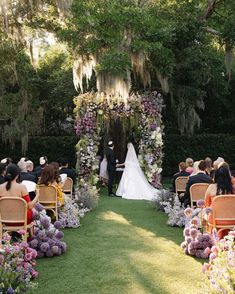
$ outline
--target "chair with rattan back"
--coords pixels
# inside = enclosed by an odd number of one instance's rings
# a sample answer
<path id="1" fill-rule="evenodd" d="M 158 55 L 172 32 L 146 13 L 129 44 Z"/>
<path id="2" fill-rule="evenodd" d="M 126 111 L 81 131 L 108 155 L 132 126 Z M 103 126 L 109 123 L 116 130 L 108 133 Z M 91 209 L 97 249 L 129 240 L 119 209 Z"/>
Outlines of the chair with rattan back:
<path id="1" fill-rule="evenodd" d="M 193 207 L 193 203 L 197 202 L 198 200 L 205 199 L 205 194 L 209 185 L 208 183 L 195 183 L 197 184 L 193 184 L 190 188 L 190 193 L 191 207 Z"/>
<path id="2" fill-rule="evenodd" d="M 0 224 L 1 229 L 0 234 L 0 240 L 2 240 L 2 235 L 3 231 L 14 231 L 16 232 L 20 230 L 24 230 L 26 233 L 28 229 L 31 230 L 34 224 L 34 221 L 27 225 L 27 211 L 28 207 L 27 202 L 23 199 L 19 197 L 3 197 L 1 198 L 0 199 Z M 23 236 L 24 240 L 28 239 L 26 234 Z"/>
<path id="3" fill-rule="evenodd" d="M 212 220 L 208 223 L 209 227 L 218 229 L 219 231 L 227 229 L 231 229 L 235 227 L 235 195 L 231 194 L 227 194 L 229 195 L 222 195 L 216 196 L 213 198 L 211 207 L 212 209 Z"/>
<path id="4" fill-rule="evenodd" d="M 188 176 L 183 176 L 181 177 L 177 177 L 175 181 L 175 189 L 177 194 L 180 193 L 184 193 L 186 189 L 186 187 L 188 180 Z"/>
<path id="5" fill-rule="evenodd" d="M 58 220 L 58 207 L 57 192 L 56 188 L 53 186 L 39 185 L 38 189 L 39 193 L 39 202 L 44 208 L 46 210 L 52 211 L 55 216 L 56 220 Z"/>
<path id="6" fill-rule="evenodd" d="M 73 180 L 69 177 L 67 177 L 63 184 L 62 189 L 64 193 L 70 196 L 72 196 L 73 190 Z"/>

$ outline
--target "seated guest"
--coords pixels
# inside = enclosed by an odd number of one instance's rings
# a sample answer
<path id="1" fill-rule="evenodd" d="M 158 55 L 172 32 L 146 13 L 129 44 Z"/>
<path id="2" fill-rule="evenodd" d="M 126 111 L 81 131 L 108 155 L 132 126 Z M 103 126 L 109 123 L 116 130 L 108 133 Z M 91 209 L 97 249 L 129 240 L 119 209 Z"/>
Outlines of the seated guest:
<path id="1" fill-rule="evenodd" d="M 36 179 L 36 184 L 38 181 L 38 179 L 37 172 L 32 171 L 34 170 L 34 164 L 31 160 L 27 160 L 26 163 L 26 167 L 28 174 L 29 174 L 33 175 Z"/>
<path id="2" fill-rule="evenodd" d="M 20 197 L 24 199 L 28 204 L 27 221 L 28 224 L 32 222 L 32 209 L 38 200 L 38 193 L 32 202 L 30 199 L 26 188 L 24 184 L 18 183 L 17 184 L 17 180 L 19 176 L 20 170 L 18 166 L 14 164 L 10 164 L 7 168 L 6 173 L 5 180 L 6 178 L 6 183 L 1 184 L 0 187 L 0 197 Z"/>
<path id="3" fill-rule="evenodd" d="M 215 172 L 214 183 L 210 185 L 209 186 L 206 192 L 205 197 L 205 206 L 207 207 L 211 207 L 212 203 L 214 197 L 220 195 L 233 194 L 233 188 L 232 183 L 231 176 L 228 164 L 224 164 L 218 168 Z M 213 215 L 209 214 L 208 219 L 211 224 L 212 222 L 212 216 Z M 230 225 L 229 221 L 225 222 L 227 223 L 219 223 L 221 224 Z"/>
<path id="4" fill-rule="evenodd" d="M 65 204 L 64 203 L 64 194 L 63 194 L 61 186 L 59 182 L 58 172 L 53 164 L 48 164 L 50 165 L 47 165 L 43 168 L 41 176 L 39 181 L 39 185 L 52 186 L 56 188 L 57 194 L 58 203 L 61 205 Z"/>
<path id="5" fill-rule="evenodd" d="M 188 172 L 190 175 L 193 171 L 193 166 L 194 162 L 192 158 L 187 158 L 185 162 L 186 162 L 186 167 L 187 165 L 186 172 Z"/>
<path id="6" fill-rule="evenodd" d="M 59 173 L 61 174 L 65 174 L 72 179 L 74 184 L 75 184 L 76 180 L 76 176 L 77 176 L 76 172 L 72 169 L 68 168 L 68 159 L 66 158 L 61 158 L 60 161 L 60 168 Z"/>
<path id="7" fill-rule="evenodd" d="M 198 164 L 199 166 L 200 161 L 195 161 L 193 164 L 193 169 L 190 175 L 190 177 L 196 175 L 199 171 Z"/>
<path id="8" fill-rule="evenodd" d="M 211 174 L 212 169 L 213 169 L 212 165 L 212 161 L 210 157 L 206 157 L 205 159 L 207 166 L 206 170 L 206 174 L 210 176 Z"/>
<path id="9" fill-rule="evenodd" d="M 41 176 L 42 170 L 43 170 L 46 165 L 47 167 L 48 161 L 48 160 L 46 156 L 41 156 L 43 157 L 40 157 L 39 161 L 40 165 L 35 168 L 34 171 L 34 172 L 38 178 Z"/>
<path id="10" fill-rule="evenodd" d="M 187 167 L 185 162 L 180 162 L 179 165 L 179 172 L 175 173 L 173 176 L 173 186 L 172 184 L 173 188 L 172 191 L 175 192 L 175 180 L 179 177 L 188 176 L 191 174 L 187 172 L 186 169 Z"/>
<path id="11" fill-rule="evenodd" d="M 213 163 L 213 167 L 210 174 L 211 178 L 214 178 L 215 172 L 219 167 L 220 164 L 224 162 L 224 159 L 222 157 L 218 157 Z"/>
<path id="12" fill-rule="evenodd" d="M 27 181 L 31 181 L 36 183 L 37 182 L 36 180 L 36 176 L 31 174 L 27 172 L 27 162 L 23 159 L 21 159 L 18 163 L 18 165 L 20 169 L 19 181 L 21 182 L 27 180 Z"/>
<path id="13" fill-rule="evenodd" d="M 6 167 L 14 161 L 12 159 L 8 157 L 9 158 L 5 158 L 1 160 L 1 164 L 2 163 L 6 165 Z"/>
<path id="14" fill-rule="evenodd" d="M 6 164 L 2 163 L 0 163 L 0 184 L 2 184 L 6 182 L 5 178 L 6 172 Z"/>
<path id="15" fill-rule="evenodd" d="M 206 174 L 206 164 L 205 160 L 201 160 L 199 163 L 198 167 L 199 171 L 194 175 L 189 177 L 189 178 L 188 182 L 186 186 L 186 190 L 183 197 L 180 199 L 181 201 L 184 205 L 186 208 L 189 204 L 190 206 L 190 188 L 193 184 L 200 183 L 211 183 L 213 182 L 211 178 L 207 175 Z"/>

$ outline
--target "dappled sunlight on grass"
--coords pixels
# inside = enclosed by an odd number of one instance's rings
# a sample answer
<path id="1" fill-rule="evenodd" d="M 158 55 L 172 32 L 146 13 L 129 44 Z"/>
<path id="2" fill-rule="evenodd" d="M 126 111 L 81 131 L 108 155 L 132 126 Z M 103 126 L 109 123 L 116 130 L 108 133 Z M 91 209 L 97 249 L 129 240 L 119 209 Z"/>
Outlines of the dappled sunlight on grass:
<path id="1" fill-rule="evenodd" d="M 112 211 L 108 211 L 102 214 L 102 218 L 105 220 L 109 220 L 113 221 L 117 223 L 123 224 L 130 225 L 130 224 L 123 216 Z"/>
<path id="2" fill-rule="evenodd" d="M 144 201 L 123 201 L 115 198 L 101 197 L 100 204 L 96 211 L 90 213 L 83 219 L 81 228 L 72 230 L 65 230 L 65 238 L 68 244 L 68 253 L 58 258 L 40 260 L 38 268 L 40 273 L 39 288 L 35 293 L 44 294 L 55 293 L 108 294 L 181 294 L 197 294 L 199 289 L 198 285 L 202 279 L 201 268 L 201 263 L 191 257 L 184 255 L 179 245 L 182 240 L 182 229 L 169 227 L 166 224 L 166 215 L 156 212 L 150 204 Z M 64 279 L 57 279 L 62 275 Z M 56 283 L 51 282 L 56 280 Z"/>

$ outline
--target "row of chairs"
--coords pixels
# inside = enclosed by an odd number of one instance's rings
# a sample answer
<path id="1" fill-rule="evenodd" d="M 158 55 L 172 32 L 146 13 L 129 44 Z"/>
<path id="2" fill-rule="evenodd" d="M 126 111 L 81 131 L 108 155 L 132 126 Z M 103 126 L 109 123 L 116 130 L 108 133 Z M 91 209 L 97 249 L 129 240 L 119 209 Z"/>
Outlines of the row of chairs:
<path id="1" fill-rule="evenodd" d="M 0 200 L 0 245 L 1 243 L 3 231 L 16 231 L 23 230 L 26 232 L 29 230 L 32 235 L 33 231 L 34 221 L 27 225 L 27 203 L 24 199 L 17 197 L 2 197 Z M 55 216 L 56 220 L 58 220 L 58 209 L 57 192 L 55 187 L 51 186 L 40 186 L 39 189 L 39 203 L 42 204 L 45 209 L 52 211 Z M 72 197 L 73 189 L 73 180 L 68 177 L 64 183 L 62 187 L 64 193 Z M 28 237 L 26 235 L 22 237 L 25 239 Z"/>
<path id="2" fill-rule="evenodd" d="M 208 222 L 207 227 L 208 231 L 212 231 L 213 228 L 215 228 L 219 231 L 227 229 L 232 229 L 235 225 L 235 195 L 229 194 L 231 195 L 223 195 L 215 196 L 212 201 L 212 221 Z M 204 183 L 193 184 L 190 188 L 190 192 L 191 208 L 199 199 L 205 199 L 205 194 L 209 185 L 210 184 Z M 175 182 L 176 192 L 177 194 L 185 192 L 188 179 L 188 177 L 178 177 Z"/>
<path id="3" fill-rule="evenodd" d="M 209 185 L 210 184 L 204 183 L 196 183 L 198 184 L 193 184 L 190 188 L 190 193 L 191 207 L 193 207 L 198 200 L 203 199 L 204 199 L 206 191 Z M 188 181 L 188 177 L 184 177 L 186 176 L 182 177 L 178 177 L 175 181 L 175 184 L 176 192 L 178 195 L 185 192 L 187 183 Z"/>

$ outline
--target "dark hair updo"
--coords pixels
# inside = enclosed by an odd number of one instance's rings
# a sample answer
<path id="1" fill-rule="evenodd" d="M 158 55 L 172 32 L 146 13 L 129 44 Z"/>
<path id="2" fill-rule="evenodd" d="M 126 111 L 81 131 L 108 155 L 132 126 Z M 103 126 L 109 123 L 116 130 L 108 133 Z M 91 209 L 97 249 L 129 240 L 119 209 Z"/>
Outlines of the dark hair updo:
<path id="1" fill-rule="evenodd" d="M 8 165 L 5 178 L 7 181 L 6 189 L 7 191 L 10 190 L 11 186 L 11 182 L 19 175 L 20 171 L 19 167 L 15 164 L 12 164 Z"/>
<path id="2" fill-rule="evenodd" d="M 231 180 L 231 176 L 228 168 L 224 166 L 221 166 L 220 168 L 215 171 L 215 176 L 214 180 L 217 185 L 217 195 L 225 194 L 229 194 L 232 193 L 233 189 Z"/>

